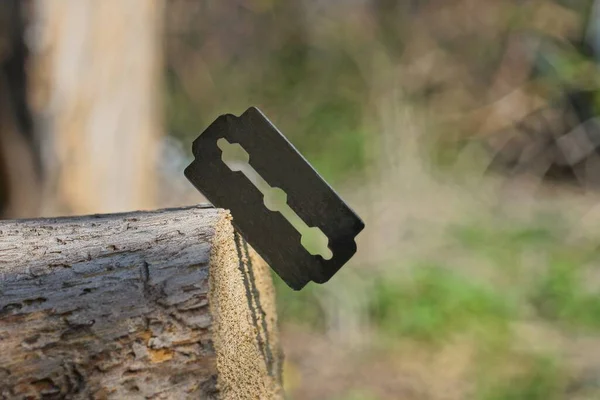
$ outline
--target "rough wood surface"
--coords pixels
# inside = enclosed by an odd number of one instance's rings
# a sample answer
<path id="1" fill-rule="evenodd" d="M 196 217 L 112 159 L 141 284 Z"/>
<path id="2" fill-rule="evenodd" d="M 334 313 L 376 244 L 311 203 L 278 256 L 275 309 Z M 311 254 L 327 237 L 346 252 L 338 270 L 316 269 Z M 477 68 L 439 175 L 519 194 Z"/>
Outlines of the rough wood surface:
<path id="1" fill-rule="evenodd" d="M 273 290 L 268 268 L 234 231 L 226 211 L 206 207 L 81 217 L 0 222 L 0 398 L 46 399 L 73 398 L 159 399 L 212 398 L 276 398 L 280 396 L 280 356 L 277 338 Z"/>

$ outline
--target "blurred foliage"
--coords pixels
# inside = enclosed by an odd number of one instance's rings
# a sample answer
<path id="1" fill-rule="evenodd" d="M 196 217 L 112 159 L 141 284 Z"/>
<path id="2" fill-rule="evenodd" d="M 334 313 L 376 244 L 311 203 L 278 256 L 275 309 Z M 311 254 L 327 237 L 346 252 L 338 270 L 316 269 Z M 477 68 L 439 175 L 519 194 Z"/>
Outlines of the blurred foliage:
<path id="1" fill-rule="evenodd" d="M 524 324 L 531 326 L 541 324 L 551 331 L 556 329 L 568 337 L 582 333 L 594 335 L 600 332 L 600 293 L 595 285 L 589 282 L 589 274 L 594 274 L 600 258 L 596 239 L 591 237 L 583 241 L 565 242 L 566 222 L 557 218 L 525 224 L 498 219 L 450 227 L 441 247 L 446 255 L 444 263 L 408 259 L 402 267 L 383 267 L 375 273 L 359 271 L 362 287 L 352 289 L 357 295 L 365 296 L 367 318 L 377 338 L 371 345 L 391 351 L 400 343 L 416 341 L 424 346 L 442 348 L 458 338 L 468 338 L 476 348 L 470 377 L 476 381 L 474 400 L 562 399 L 576 378 L 568 374 L 554 351 L 544 350 L 543 335 L 539 348 L 519 347 L 517 326 Z M 322 332 L 326 327 L 326 287 L 310 284 L 302 292 L 292 292 L 282 281 L 276 280 L 281 323 L 299 324 Z M 459 265 L 465 256 L 476 266 Z M 335 279 L 346 279 L 343 274 Z"/>
<path id="2" fill-rule="evenodd" d="M 410 337 L 430 341 L 440 341 L 457 332 L 463 332 L 470 329 L 498 333 L 507 331 L 507 322 L 513 314 L 510 304 L 502 294 L 472 283 L 448 269 L 428 265 L 416 266 L 413 276 L 406 280 L 398 280 L 387 277 L 377 280 L 370 306 L 370 314 L 375 325 L 393 337 Z"/>
<path id="3" fill-rule="evenodd" d="M 555 361 L 547 357 L 538 357 L 529 360 L 527 367 L 520 373 L 510 377 L 502 376 L 501 380 L 496 379 L 496 383 L 488 383 L 486 389 L 481 389 L 477 399 L 486 400 L 553 400 L 563 399 L 566 387 L 566 380 L 563 371 L 557 366 Z M 493 380 L 487 377 L 488 381 Z"/>
<path id="4" fill-rule="evenodd" d="M 501 223 L 489 226 L 482 224 L 467 224 L 450 228 L 450 233 L 455 240 L 475 255 L 479 255 L 500 268 L 507 274 L 518 272 L 521 254 L 525 251 L 544 251 L 558 242 L 561 232 L 560 225 L 553 228 L 541 226 L 526 227 L 504 226 Z"/>
<path id="5" fill-rule="evenodd" d="M 241 9 L 231 10 L 233 22 L 246 21 L 238 31 L 230 31 L 222 38 L 217 27 L 213 33 L 205 26 L 217 26 L 219 16 L 199 16 L 203 29 L 198 22 L 169 37 L 168 42 L 186 43 L 183 61 L 169 56 L 166 86 L 167 126 L 173 135 L 187 141 L 191 140 L 220 114 L 229 113 L 238 115 L 251 105 L 259 106 L 326 178 L 337 181 L 358 172 L 365 167 L 368 156 L 367 133 L 362 114 L 369 90 L 354 59 L 346 50 L 344 40 L 337 38 L 334 31 L 329 42 L 311 43 L 307 26 L 302 25 L 303 12 L 294 3 L 272 2 L 267 10 L 261 8 L 259 12 Z M 209 56 L 215 41 L 226 41 L 230 46 L 228 54 L 219 53 L 214 57 Z M 195 66 L 202 68 L 201 75 L 188 70 Z"/>
<path id="6" fill-rule="evenodd" d="M 503 271 L 505 277 L 497 279 L 497 283 L 510 286 L 505 289 L 505 293 L 512 292 L 521 296 L 522 302 L 533 307 L 538 316 L 551 322 L 560 323 L 567 329 L 600 329 L 600 291 L 585 287 L 585 274 L 591 272 L 600 259 L 600 255 L 593 239 L 586 243 L 579 243 L 568 245 L 564 243 L 565 229 L 558 224 L 552 227 L 546 223 L 546 227 L 518 228 L 503 229 L 499 227 L 485 229 L 471 226 L 466 226 L 455 230 L 458 240 L 470 250 L 487 258 L 495 265 Z M 543 269 L 532 277 L 523 271 L 530 267 L 523 265 L 522 255 L 533 252 L 542 257 Z"/>
<path id="7" fill-rule="evenodd" d="M 362 390 L 351 390 L 350 392 L 346 394 L 339 397 L 336 397 L 330 400 L 379 400 L 380 398 L 366 391 Z"/>
<path id="8" fill-rule="evenodd" d="M 361 185 L 368 169 L 402 161 L 382 158 L 401 154 L 401 148 L 384 148 L 383 134 L 404 136 L 406 127 L 385 125 L 381 103 L 392 96 L 395 109 L 410 107 L 424 122 L 418 138 L 421 163 L 457 173 L 457 163 L 476 174 L 488 165 L 495 152 L 507 151 L 504 140 L 498 147 L 485 142 L 491 137 L 515 137 L 519 143 L 510 162 L 532 161 L 544 151 L 529 147 L 533 135 L 542 138 L 540 148 L 554 154 L 558 151 L 544 141 L 555 134 L 546 127 L 525 130 L 505 115 L 507 111 L 531 115 L 529 100 L 540 98 L 544 108 L 555 109 L 567 123 L 551 125 L 563 134 L 600 111 L 597 54 L 586 36 L 591 19 L 591 0 L 481 1 L 414 0 L 410 1 L 374 0 L 357 2 L 283 1 L 245 1 L 234 7 L 226 3 L 172 0 L 169 7 L 165 106 L 169 132 L 188 143 L 221 113 L 241 114 L 249 105 L 259 106 L 325 177 L 336 185 Z M 476 400 L 564 399 L 567 382 L 566 373 L 552 354 L 532 354 L 514 351 L 515 325 L 522 323 L 547 325 L 566 334 L 597 332 L 600 327 L 600 293 L 587 281 L 600 260 L 595 238 L 574 243 L 564 240 L 572 227 L 557 215 L 543 214 L 529 223 L 494 218 L 476 221 L 467 220 L 446 230 L 440 246 L 429 257 L 407 258 L 403 253 L 388 265 L 352 270 L 360 277 L 350 286 L 364 303 L 363 316 L 381 344 L 416 340 L 422 346 L 440 346 L 462 336 L 473 338 L 479 355 L 467 380 L 477 381 Z M 274 275 L 280 321 L 323 333 L 329 329 L 329 287 L 312 284 L 295 293 Z M 343 393 L 338 399 L 372 399 L 369 390 Z M 518 90 L 525 101 L 507 104 L 500 101 Z M 465 153 L 474 142 L 483 142 L 485 151 Z M 345 276 L 348 266 L 334 279 L 343 287 Z"/>
<path id="9" fill-rule="evenodd" d="M 590 42 L 585 40 L 592 0 L 570 1 L 498 2 L 483 0 L 474 4 L 465 1 L 417 0 L 404 2 L 380 0 L 333 5 L 316 1 L 248 1 L 237 7 L 225 4 L 171 0 L 167 9 L 166 121 L 169 133 L 189 142 L 221 113 L 239 114 L 252 104 L 260 107 L 327 179 L 337 184 L 359 175 L 380 156 L 377 149 L 381 129 L 374 100 L 385 90 L 399 84 L 407 100 L 421 107 L 430 119 L 425 145 L 431 147 L 432 162 L 441 167 L 452 166 L 456 158 L 479 132 L 481 121 L 473 122 L 470 118 L 448 121 L 446 117 L 457 113 L 466 116 L 473 110 L 494 102 L 531 80 L 526 92 L 529 97 L 541 96 L 550 104 L 563 103 L 573 91 L 596 88 L 600 80 Z M 585 118 L 598 111 L 596 91 L 580 116 Z M 428 57 L 436 64 L 418 68 Z M 510 68 L 515 68 L 514 76 L 524 75 L 525 79 L 510 77 Z M 522 46 L 513 45 L 516 38 Z"/>
<path id="10" fill-rule="evenodd" d="M 322 287 L 313 284 L 309 284 L 299 292 L 294 291 L 288 287 L 284 281 L 276 274 L 272 272 L 272 275 L 277 293 L 278 311 L 281 320 L 287 323 L 292 322 L 296 324 L 303 325 L 315 330 L 323 330 L 325 327 L 325 314 L 318 297 Z"/>
<path id="11" fill-rule="evenodd" d="M 548 271 L 535 286 L 530 299 L 540 317 L 563 324 L 568 328 L 582 327 L 600 329 L 600 292 L 591 293 L 583 287 L 583 280 L 581 276 L 581 266 L 569 259 L 551 260 Z"/>
<path id="12" fill-rule="evenodd" d="M 414 338 L 429 341 L 443 340 L 455 333 L 484 328 L 491 332 L 507 331 L 508 321 L 526 317 L 525 311 L 532 307 L 539 317 L 554 322 L 565 322 L 565 329 L 600 328 L 600 293 L 585 288 L 583 273 L 600 261 L 600 254 L 593 243 L 564 244 L 561 240 L 565 231 L 558 223 L 545 226 L 505 227 L 483 227 L 468 225 L 452 228 L 448 231 L 447 246 L 465 251 L 479 264 L 479 272 L 489 270 L 489 282 L 474 280 L 460 272 L 465 269 L 419 261 L 409 261 L 408 275 L 393 273 L 403 268 L 383 268 L 389 273 L 369 275 L 361 273 L 364 285 L 359 291 L 367 295 L 369 320 L 383 332 L 394 337 Z M 325 314 L 320 300 L 323 296 L 323 286 L 311 284 L 300 292 L 291 292 L 279 278 L 275 277 L 282 319 L 311 326 L 316 329 L 323 329 Z M 523 264 L 523 255 L 537 253 L 541 268 L 538 272 L 526 271 L 532 267 Z"/>

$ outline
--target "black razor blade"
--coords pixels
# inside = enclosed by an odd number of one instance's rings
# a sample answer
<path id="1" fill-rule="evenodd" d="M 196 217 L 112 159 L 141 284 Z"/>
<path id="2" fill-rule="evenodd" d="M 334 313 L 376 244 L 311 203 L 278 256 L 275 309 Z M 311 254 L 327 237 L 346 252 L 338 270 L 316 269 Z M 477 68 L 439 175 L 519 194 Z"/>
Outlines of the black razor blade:
<path id="1" fill-rule="evenodd" d="M 252 107 L 238 117 L 231 115 L 221 115 L 193 142 L 193 152 L 195 159 L 185 170 L 186 177 L 214 206 L 231 210 L 234 226 L 244 238 L 291 288 L 299 291 L 310 281 L 325 283 L 354 255 L 357 249 L 355 238 L 364 227 L 364 223 L 357 215 L 320 176 L 306 160 L 266 117 L 259 109 Z M 321 244 L 321 251 L 307 249 L 303 246 L 309 241 L 315 241 Z M 240 156 L 236 160 L 230 156 L 235 152 Z"/>

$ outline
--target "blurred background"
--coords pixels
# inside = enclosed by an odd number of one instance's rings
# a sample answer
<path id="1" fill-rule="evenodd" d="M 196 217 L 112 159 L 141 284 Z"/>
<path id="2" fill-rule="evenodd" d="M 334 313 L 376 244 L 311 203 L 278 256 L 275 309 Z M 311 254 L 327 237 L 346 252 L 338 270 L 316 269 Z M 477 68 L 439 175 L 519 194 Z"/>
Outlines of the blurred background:
<path id="1" fill-rule="evenodd" d="M 182 170 L 191 160 L 191 141 L 221 113 L 240 114 L 251 105 L 259 106 L 364 219 L 367 227 L 358 239 L 359 253 L 326 285 L 310 285 L 301 292 L 292 292 L 275 276 L 286 363 L 283 374 L 289 399 L 373 400 L 388 399 L 500 400 L 600 399 L 600 157 L 600 96 L 600 2 L 589 0 L 149 0 L 5 0 L 0 3 L 0 214 L 6 218 L 111 212 L 195 204 L 205 200 L 183 177 Z"/>

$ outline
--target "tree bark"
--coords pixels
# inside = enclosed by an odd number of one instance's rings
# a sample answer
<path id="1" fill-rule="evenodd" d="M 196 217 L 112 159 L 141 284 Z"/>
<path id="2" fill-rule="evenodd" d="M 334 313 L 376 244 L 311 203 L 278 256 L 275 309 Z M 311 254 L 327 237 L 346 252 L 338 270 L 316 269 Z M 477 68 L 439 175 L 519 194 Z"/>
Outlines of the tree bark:
<path id="1" fill-rule="evenodd" d="M 227 211 L 201 206 L 193 208 L 67 218 L 0 221 L 0 398 L 45 399 L 59 398 L 86 399 L 182 399 L 186 398 L 265 399 L 281 397 L 280 362 L 273 289 L 269 269 L 233 229 Z"/>

